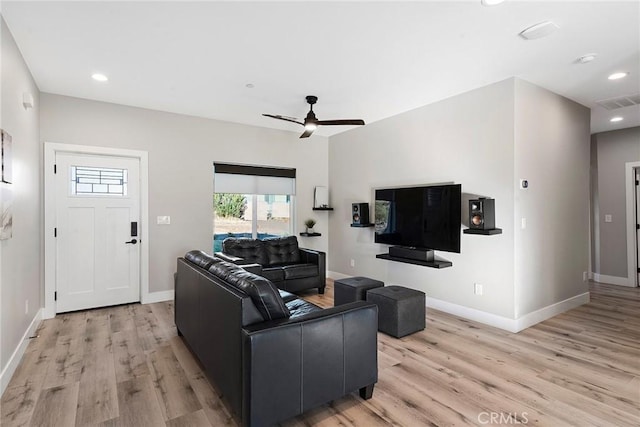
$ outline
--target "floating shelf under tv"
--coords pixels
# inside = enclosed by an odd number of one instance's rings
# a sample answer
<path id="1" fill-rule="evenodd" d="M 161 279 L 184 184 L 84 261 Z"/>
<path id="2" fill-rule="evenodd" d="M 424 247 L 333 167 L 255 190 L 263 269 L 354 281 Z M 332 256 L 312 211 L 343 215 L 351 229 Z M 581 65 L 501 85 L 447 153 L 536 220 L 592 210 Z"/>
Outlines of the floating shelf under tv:
<path id="1" fill-rule="evenodd" d="M 349 225 L 352 227 L 361 228 L 369 227 L 372 227 L 376 224 L 370 223 L 368 224 L 353 224 Z"/>
<path id="2" fill-rule="evenodd" d="M 386 253 L 376 255 L 376 258 L 380 259 L 411 264 L 423 266 L 440 269 L 450 267 L 452 266 L 452 262 L 445 260 L 423 261 L 414 259 L 397 257 L 392 256 Z"/>

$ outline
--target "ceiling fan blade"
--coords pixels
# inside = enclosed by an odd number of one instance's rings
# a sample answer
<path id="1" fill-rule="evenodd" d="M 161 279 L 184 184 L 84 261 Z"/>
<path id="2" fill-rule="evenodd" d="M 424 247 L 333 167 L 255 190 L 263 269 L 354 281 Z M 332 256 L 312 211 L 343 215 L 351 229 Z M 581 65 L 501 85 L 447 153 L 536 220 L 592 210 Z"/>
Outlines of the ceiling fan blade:
<path id="1" fill-rule="evenodd" d="M 340 119 L 338 120 L 325 120 L 317 121 L 317 125 L 365 125 L 364 121 L 360 119 Z"/>
<path id="2" fill-rule="evenodd" d="M 315 131 L 311 130 L 305 130 L 303 134 L 299 137 L 302 138 L 307 138 Z"/>
<path id="3" fill-rule="evenodd" d="M 287 117 L 279 115 L 263 114 L 262 115 L 264 116 L 276 119 L 287 121 L 299 124 L 304 126 L 304 123 L 299 121 L 292 118 Z"/>

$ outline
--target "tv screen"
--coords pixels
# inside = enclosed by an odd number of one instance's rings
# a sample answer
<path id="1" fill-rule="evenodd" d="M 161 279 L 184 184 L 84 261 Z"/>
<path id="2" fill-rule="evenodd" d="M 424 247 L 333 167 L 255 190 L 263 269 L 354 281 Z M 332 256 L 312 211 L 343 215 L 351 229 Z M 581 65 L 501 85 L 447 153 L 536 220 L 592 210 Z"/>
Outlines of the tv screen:
<path id="1" fill-rule="evenodd" d="M 402 188 L 378 189 L 375 192 L 375 242 L 385 244 L 446 251 L 460 253 L 461 212 L 461 184 L 439 185 Z"/>

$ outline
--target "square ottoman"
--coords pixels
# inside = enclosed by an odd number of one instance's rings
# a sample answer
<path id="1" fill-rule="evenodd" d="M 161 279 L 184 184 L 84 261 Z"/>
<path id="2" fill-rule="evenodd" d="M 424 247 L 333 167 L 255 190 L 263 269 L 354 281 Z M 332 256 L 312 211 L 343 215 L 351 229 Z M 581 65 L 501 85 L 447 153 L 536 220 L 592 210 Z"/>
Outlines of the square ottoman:
<path id="1" fill-rule="evenodd" d="M 360 300 L 366 300 L 366 292 L 371 289 L 382 287 L 384 286 L 384 282 L 366 277 L 352 277 L 334 281 L 334 306 L 336 306 Z"/>
<path id="2" fill-rule="evenodd" d="M 366 297 L 367 301 L 375 303 L 378 307 L 379 331 L 398 338 L 402 337 L 421 330 L 425 329 L 425 293 L 400 286 L 390 286 L 382 288 L 372 289 L 367 292 Z"/>

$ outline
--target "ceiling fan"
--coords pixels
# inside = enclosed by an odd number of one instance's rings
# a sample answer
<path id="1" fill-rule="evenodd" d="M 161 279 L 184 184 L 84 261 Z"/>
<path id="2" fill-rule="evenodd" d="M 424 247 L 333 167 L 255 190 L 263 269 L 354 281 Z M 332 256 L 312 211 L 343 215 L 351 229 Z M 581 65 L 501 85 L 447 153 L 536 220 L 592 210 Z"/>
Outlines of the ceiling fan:
<path id="1" fill-rule="evenodd" d="M 296 118 L 279 115 L 263 114 L 263 116 L 295 123 L 304 126 L 305 130 L 299 138 L 307 138 L 315 131 L 318 126 L 323 125 L 323 126 L 330 125 L 365 125 L 364 121 L 360 119 L 349 119 L 327 120 L 318 120 L 313 110 L 313 105 L 317 102 L 318 97 L 309 95 L 311 96 L 306 96 L 306 101 L 310 106 L 310 110 L 303 122 Z"/>

